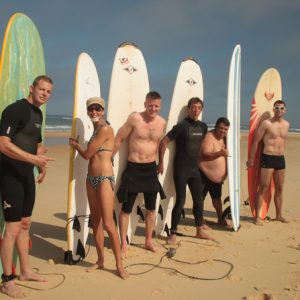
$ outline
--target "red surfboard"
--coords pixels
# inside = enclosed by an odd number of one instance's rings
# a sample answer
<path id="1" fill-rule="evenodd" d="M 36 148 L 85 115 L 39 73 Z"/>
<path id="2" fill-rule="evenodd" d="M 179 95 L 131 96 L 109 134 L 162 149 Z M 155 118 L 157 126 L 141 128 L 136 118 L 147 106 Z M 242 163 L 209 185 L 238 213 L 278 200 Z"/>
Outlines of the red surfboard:
<path id="1" fill-rule="evenodd" d="M 258 82 L 252 101 L 252 107 L 250 117 L 250 124 L 248 140 L 248 159 L 249 156 L 255 133 L 261 122 L 266 119 L 272 116 L 274 101 L 282 99 L 282 88 L 280 74 L 275 68 L 269 68 L 261 76 Z M 261 141 L 258 146 L 257 150 L 255 154 L 253 167 L 248 168 L 248 185 L 249 199 L 252 215 L 256 218 L 255 209 L 255 199 L 260 183 L 260 165 L 261 155 L 263 148 L 263 142 Z M 260 217 L 264 220 L 267 215 L 274 188 L 273 182 L 271 182 L 268 190 L 263 197 L 262 216 Z"/>

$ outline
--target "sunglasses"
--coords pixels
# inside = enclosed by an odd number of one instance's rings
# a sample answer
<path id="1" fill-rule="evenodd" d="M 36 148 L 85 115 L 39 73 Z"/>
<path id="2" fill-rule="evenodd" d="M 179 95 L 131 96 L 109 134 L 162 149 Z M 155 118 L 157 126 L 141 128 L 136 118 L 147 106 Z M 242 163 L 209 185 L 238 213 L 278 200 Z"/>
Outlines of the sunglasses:
<path id="1" fill-rule="evenodd" d="M 274 107 L 274 109 L 278 111 L 281 110 L 285 110 L 285 107 Z"/>
<path id="2" fill-rule="evenodd" d="M 103 108 L 99 105 L 95 105 L 97 106 L 89 106 L 87 109 L 88 112 L 93 112 L 95 110 L 97 112 L 103 111 Z"/>

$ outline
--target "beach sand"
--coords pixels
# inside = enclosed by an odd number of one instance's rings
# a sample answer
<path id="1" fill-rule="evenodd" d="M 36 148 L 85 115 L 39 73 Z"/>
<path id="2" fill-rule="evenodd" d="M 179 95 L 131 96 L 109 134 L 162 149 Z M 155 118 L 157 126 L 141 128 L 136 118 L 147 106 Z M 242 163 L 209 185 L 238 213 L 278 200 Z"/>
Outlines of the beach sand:
<path id="1" fill-rule="evenodd" d="M 107 235 L 105 241 L 105 270 L 98 270 L 87 274 L 84 269 L 96 261 L 96 252 L 91 234 L 88 243 L 88 255 L 84 261 L 72 266 L 64 264 L 64 252 L 67 246 L 66 236 L 67 189 L 68 179 L 69 149 L 68 145 L 49 145 L 48 155 L 57 159 L 49 165 L 46 181 L 38 187 L 36 203 L 31 231 L 33 247 L 30 251 L 31 265 L 45 275 L 48 283 L 21 282 L 30 288 L 23 288 L 29 295 L 27 299 L 70 299 L 74 300 L 85 299 L 133 300 L 138 299 L 256 299 L 300 299 L 300 223 L 299 178 L 300 162 L 299 158 L 300 142 L 300 135 L 288 135 L 286 154 L 287 169 L 283 208 L 284 216 L 290 221 L 289 225 L 273 221 L 266 221 L 262 227 L 253 224 L 249 206 L 244 205 L 247 195 L 246 159 L 247 151 L 247 136 L 243 134 L 241 140 L 241 228 L 237 233 L 214 225 L 209 232 L 218 242 L 195 239 L 190 198 L 186 203 L 186 216 L 179 227 L 179 231 L 190 237 L 177 237 L 175 261 L 163 257 L 166 251 L 165 239 L 157 239 L 158 250 L 156 254 L 143 250 L 144 224 L 140 223 L 134 240 L 135 246 L 130 246 L 128 256 L 124 263 L 130 273 L 137 273 L 125 281 L 116 276 L 114 259 Z M 211 204 L 211 200 L 208 196 L 205 201 L 205 219 L 211 223 L 216 221 L 216 216 Z M 58 135 L 48 132 L 47 138 L 63 137 L 69 135 L 62 133 Z M 272 201 L 269 213 L 269 217 L 275 217 L 274 206 Z M 223 189 L 223 198 L 228 195 L 226 183 Z M 1 294 L 0 299 L 9 299 Z"/>

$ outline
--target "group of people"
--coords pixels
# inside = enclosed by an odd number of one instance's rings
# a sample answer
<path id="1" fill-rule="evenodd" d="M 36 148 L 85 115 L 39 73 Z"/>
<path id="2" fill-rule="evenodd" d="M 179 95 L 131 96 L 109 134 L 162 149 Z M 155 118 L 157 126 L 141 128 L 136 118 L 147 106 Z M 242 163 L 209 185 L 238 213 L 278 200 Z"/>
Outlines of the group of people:
<path id="1" fill-rule="evenodd" d="M 226 137 L 230 124 L 228 118 L 222 117 L 217 120 L 214 129 L 208 132 L 207 125 L 198 120 L 203 108 L 203 101 L 195 96 L 187 102 L 187 116 L 165 134 L 166 122 L 159 114 L 161 107 L 161 95 L 153 90 L 146 95 L 143 112 L 133 112 L 115 135 L 113 129 L 104 118 L 105 102 L 100 96 L 87 99 L 87 113 L 94 127 L 94 131 L 85 150 L 75 139 L 70 138 L 69 143 L 83 158 L 89 161 L 86 188 L 91 214 L 91 221 L 98 259 L 87 271 L 104 268 L 104 228 L 108 232 L 116 262 L 117 274 L 125 280 L 129 276 L 122 264 L 122 258 L 127 256 L 127 233 L 130 215 L 138 193 L 143 193 L 146 212 L 145 249 L 155 252 L 156 248 L 152 238 L 156 220 L 156 200 L 158 192 L 163 202 L 165 195 L 157 175 L 164 172 L 164 156 L 167 145 L 173 141 L 177 144 L 174 162 L 174 181 L 176 196 L 172 213 L 170 234 L 167 239 L 168 244 L 176 243 L 177 229 L 186 198 L 186 187 L 189 187 L 193 202 L 193 212 L 197 238 L 215 240 L 205 231 L 208 227 L 203 218 L 204 199 L 209 192 L 220 225 L 227 225 L 222 215 L 221 189 L 227 174 L 226 158 L 230 155 L 226 147 Z M 47 164 L 54 159 L 45 155 L 47 149 L 43 146 L 41 137 L 42 115 L 39 107 L 47 102 L 52 93 L 53 81 L 47 76 L 43 75 L 36 78 L 30 88 L 29 96 L 8 106 L 2 113 L 0 128 L 0 150 L 2 157 L 0 176 L 0 184 L 2 204 L 6 224 L 6 228 L 1 245 L 1 258 L 3 269 L 1 291 L 11 297 L 23 297 L 25 293 L 14 283 L 15 276 L 12 272 L 13 256 L 13 247 L 17 246 L 20 262 L 20 280 L 45 281 L 42 277 L 32 271 L 29 264 L 28 248 L 30 223 L 35 197 L 35 181 L 40 184 L 45 177 Z M 276 220 L 286 222 L 282 215 L 282 191 L 285 171 L 284 158 L 284 145 L 289 125 L 283 118 L 285 111 L 285 104 L 282 100 L 274 103 L 274 116 L 261 124 L 257 131 L 256 137 L 247 164 L 250 168 L 253 164 L 253 158 L 258 144 L 262 139 L 264 144 L 262 168 L 262 183 L 258 194 L 255 224 L 261 223 L 260 214 L 264 190 L 273 177 L 275 182 Z M 126 139 L 128 143 L 128 159 L 126 168 L 122 176 L 119 190 L 115 191 L 115 178 L 113 172 L 112 159 Z M 121 212 L 118 217 L 120 241 L 113 217 L 115 193 L 122 204 Z M 40 173 L 35 180 L 33 172 L 34 165 L 38 167 Z"/>

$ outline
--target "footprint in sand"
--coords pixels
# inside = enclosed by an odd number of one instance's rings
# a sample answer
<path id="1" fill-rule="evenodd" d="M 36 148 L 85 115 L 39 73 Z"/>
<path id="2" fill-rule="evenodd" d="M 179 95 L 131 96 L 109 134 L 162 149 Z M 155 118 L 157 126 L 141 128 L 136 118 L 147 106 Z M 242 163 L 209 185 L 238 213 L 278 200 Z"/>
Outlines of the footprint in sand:
<path id="1" fill-rule="evenodd" d="M 231 274 L 227 276 L 228 279 L 234 281 L 242 281 L 243 279 L 243 278 L 239 276 L 234 274 Z"/>
<path id="2" fill-rule="evenodd" d="M 257 293 L 257 294 L 249 296 L 246 296 L 242 297 L 242 300 L 277 300 L 276 296 L 275 298 L 271 293 Z"/>
<path id="3" fill-rule="evenodd" d="M 286 247 L 297 250 L 300 250 L 300 244 L 294 245 L 291 244 Z"/>
<path id="4" fill-rule="evenodd" d="M 154 296 L 165 296 L 166 294 L 166 293 L 163 289 L 159 288 L 160 289 L 157 289 L 151 292 L 151 295 Z"/>
<path id="5" fill-rule="evenodd" d="M 288 240 L 296 241 L 296 236 L 291 236 L 286 239 Z"/>

